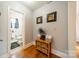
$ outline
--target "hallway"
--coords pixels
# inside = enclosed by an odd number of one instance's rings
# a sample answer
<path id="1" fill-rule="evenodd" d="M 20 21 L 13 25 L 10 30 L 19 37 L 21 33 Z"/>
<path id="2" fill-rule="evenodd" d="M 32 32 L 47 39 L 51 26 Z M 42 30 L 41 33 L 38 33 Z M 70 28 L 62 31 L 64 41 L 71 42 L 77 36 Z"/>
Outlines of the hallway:
<path id="1" fill-rule="evenodd" d="M 47 53 L 49 52 L 49 54 L 46 55 L 50 55 L 50 51 L 51 51 L 52 55 L 51 53 L 51 58 L 67 58 L 76 57 L 76 55 L 75 51 L 77 52 L 78 55 L 77 56 L 79 57 L 79 47 L 77 47 L 77 50 L 75 50 L 76 37 L 76 2 L 70 1 L 37 1 L 29 2 L 29 3 L 26 1 L 0 1 L 0 42 L 1 40 L 0 45 L 0 58 L 4 58 L 2 57 L 8 58 L 9 53 L 10 54 L 9 58 L 46 58 L 48 57 L 44 54 L 36 50 L 36 47 L 31 45 L 35 44 L 35 42 L 38 38 L 38 36 L 41 40 L 41 38 L 48 42 L 51 38 L 51 44 L 48 43 L 48 44 L 41 43 L 38 45 L 43 47 L 40 47 L 45 49 L 39 49 Z M 26 48 L 28 46 L 32 47 Z M 39 30 L 42 29 L 43 31 Z M 13 20 L 12 21 L 12 22 L 9 21 Z M 23 49 L 21 48 L 25 48 L 25 49 Z M 22 49 L 21 51 L 20 48 Z M 78 27 L 79 28 L 79 24 Z M 77 30 L 79 31 L 79 29 Z"/>

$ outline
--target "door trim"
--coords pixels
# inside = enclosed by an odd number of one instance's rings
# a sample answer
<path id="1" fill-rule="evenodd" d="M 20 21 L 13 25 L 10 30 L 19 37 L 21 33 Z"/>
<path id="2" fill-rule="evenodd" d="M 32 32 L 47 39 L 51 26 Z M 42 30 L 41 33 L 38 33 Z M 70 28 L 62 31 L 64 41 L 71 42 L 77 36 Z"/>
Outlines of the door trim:
<path id="1" fill-rule="evenodd" d="M 10 18 L 9 20 L 10 15 L 9 17 L 10 13 L 9 12 L 12 11 L 19 13 L 23 15 L 23 26 L 22 24 L 23 30 L 22 29 L 23 32 L 22 33 L 23 37 L 22 35 L 23 41 L 23 46 L 24 48 L 25 40 L 25 18 L 24 20 L 25 16 L 24 13 L 21 12 L 10 7 L 8 7 L 8 46 L 7 45 L 8 49 L 8 54 L 9 56 L 11 52 L 9 51 L 11 51 L 10 46 L 11 46 L 10 41 L 11 37 L 10 39 L 10 33 L 9 24 Z"/>

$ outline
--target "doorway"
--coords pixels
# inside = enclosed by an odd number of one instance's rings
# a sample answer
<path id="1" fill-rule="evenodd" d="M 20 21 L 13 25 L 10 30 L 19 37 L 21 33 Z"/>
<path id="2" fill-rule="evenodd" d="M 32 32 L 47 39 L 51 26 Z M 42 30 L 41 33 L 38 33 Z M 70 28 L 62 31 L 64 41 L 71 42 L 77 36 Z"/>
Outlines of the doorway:
<path id="1" fill-rule="evenodd" d="M 9 18 L 9 20 L 8 24 L 9 22 L 8 26 L 9 30 L 8 28 L 8 36 L 9 39 L 8 42 L 9 40 L 8 44 L 9 42 L 8 49 L 9 53 L 12 54 L 18 51 L 23 48 L 24 44 L 24 24 L 23 13 L 20 12 L 13 9 L 9 8 L 9 16 L 8 14 Z"/>

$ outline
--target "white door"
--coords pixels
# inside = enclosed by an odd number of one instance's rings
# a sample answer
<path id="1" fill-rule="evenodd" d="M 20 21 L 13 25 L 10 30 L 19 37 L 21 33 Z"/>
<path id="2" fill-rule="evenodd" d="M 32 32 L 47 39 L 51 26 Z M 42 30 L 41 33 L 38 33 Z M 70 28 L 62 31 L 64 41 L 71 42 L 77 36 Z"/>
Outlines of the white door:
<path id="1" fill-rule="evenodd" d="M 19 47 L 22 48 L 24 44 L 24 24 L 23 13 L 20 12 L 13 9 L 9 9 L 8 13 L 9 11 L 9 16 L 8 14 L 9 18 L 9 20 L 8 24 L 9 22 L 8 27 L 9 25 L 8 34 L 8 39 L 9 37 L 8 43 L 9 41 L 8 45 L 10 45 L 8 47 L 9 51 L 8 49 L 9 53 L 13 52 L 13 53 L 17 50 L 18 50 Z"/>

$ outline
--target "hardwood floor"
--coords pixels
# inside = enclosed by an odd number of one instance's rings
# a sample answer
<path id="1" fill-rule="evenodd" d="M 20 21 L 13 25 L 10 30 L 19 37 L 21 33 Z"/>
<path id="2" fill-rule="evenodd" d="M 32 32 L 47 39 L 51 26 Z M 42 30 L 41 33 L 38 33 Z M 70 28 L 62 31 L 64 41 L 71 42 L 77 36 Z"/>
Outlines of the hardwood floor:
<path id="1" fill-rule="evenodd" d="M 11 55 L 10 58 L 14 58 L 12 57 L 17 58 L 47 58 L 47 55 L 44 54 L 37 50 L 36 51 L 36 47 L 34 45 L 30 47 L 22 50 L 23 51 L 20 51 L 17 53 Z M 51 54 L 51 58 L 61 58 L 53 54 Z"/>
<path id="2" fill-rule="evenodd" d="M 75 42 L 77 43 L 76 46 L 76 53 L 78 59 L 79 57 L 79 42 Z"/>

